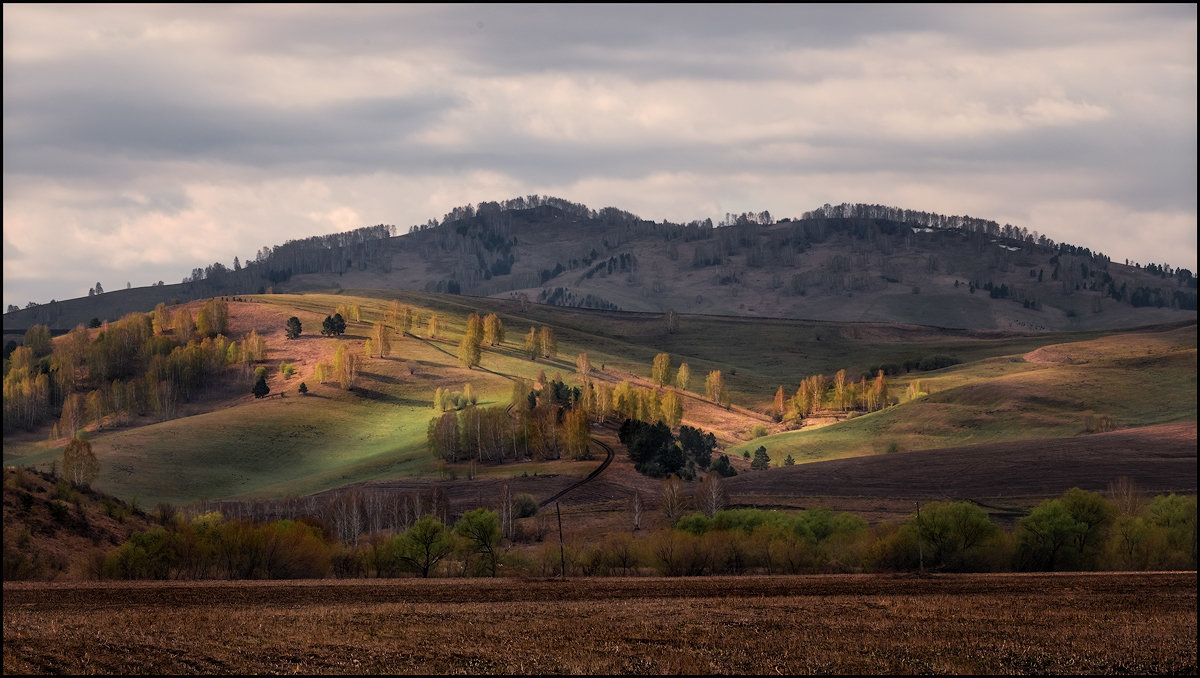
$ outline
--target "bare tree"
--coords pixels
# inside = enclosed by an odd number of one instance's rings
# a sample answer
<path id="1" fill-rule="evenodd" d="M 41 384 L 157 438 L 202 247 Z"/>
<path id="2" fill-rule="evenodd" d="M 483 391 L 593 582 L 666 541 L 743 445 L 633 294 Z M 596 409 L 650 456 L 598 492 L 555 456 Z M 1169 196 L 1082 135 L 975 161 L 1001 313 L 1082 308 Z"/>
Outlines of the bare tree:
<path id="1" fill-rule="evenodd" d="M 1121 515 L 1136 516 L 1140 514 L 1145 505 L 1145 497 L 1129 477 L 1121 476 L 1114 481 L 1110 482 L 1107 489 L 1108 499 Z"/>
<path id="2" fill-rule="evenodd" d="M 444 489 L 440 485 L 434 484 L 430 488 L 425 513 L 433 516 L 442 522 L 447 523 L 449 519 L 449 499 Z"/>
<path id="3" fill-rule="evenodd" d="M 644 509 L 644 502 L 641 493 L 635 489 L 630 500 L 630 513 L 634 530 L 641 530 L 641 520 Z"/>
<path id="4" fill-rule="evenodd" d="M 504 482 L 501 487 L 499 511 L 499 518 L 502 536 L 511 540 L 513 533 L 515 512 L 514 495 L 512 491 L 510 483 Z"/>
<path id="5" fill-rule="evenodd" d="M 677 312 L 673 308 L 669 308 L 666 312 L 664 319 L 666 327 L 668 333 L 675 333 L 679 328 L 679 317 Z"/>
<path id="6" fill-rule="evenodd" d="M 728 504 L 728 497 L 720 474 L 715 472 L 709 472 L 702 480 L 695 492 L 694 500 L 699 510 L 707 516 L 712 517 L 719 511 L 723 510 Z"/>
<path id="7" fill-rule="evenodd" d="M 62 463 L 63 477 L 75 485 L 82 486 L 89 485 L 98 475 L 99 465 L 90 442 L 78 439 L 72 439 L 64 449 Z"/>
<path id="8" fill-rule="evenodd" d="M 365 525 L 363 501 L 361 491 L 356 487 L 352 487 L 348 490 L 334 495 L 328 505 L 328 514 L 334 531 L 340 540 L 348 543 L 352 542 L 357 545 L 359 536 L 363 533 Z"/>
<path id="9" fill-rule="evenodd" d="M 685 500 L 682 481 L 676 476 L 671 476 L 662 482 L 661 491 L 662 511 L 672 525 L 682 516 L 685 506 Z"/>

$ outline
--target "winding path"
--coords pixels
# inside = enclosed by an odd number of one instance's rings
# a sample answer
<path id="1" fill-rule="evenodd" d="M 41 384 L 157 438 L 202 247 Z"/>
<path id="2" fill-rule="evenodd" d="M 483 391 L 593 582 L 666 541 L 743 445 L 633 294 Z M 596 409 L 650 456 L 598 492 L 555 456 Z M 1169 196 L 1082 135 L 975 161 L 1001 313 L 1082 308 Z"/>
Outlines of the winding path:
<path id="1" fill-rule="evenodd" d="M 614 459 L 615 454 L 610 446 L 599 440 L 591 441 L 599 446 L 605 453 L 605 459 L 599 466 L 584 478 L 539 503 L 539 508 L 542 508 L 561 498 L 561 497 L 594 479 L 604 472 Z M 421 341 L 434 348 L 446 354 L 456 358 L 454 354 L 430 340 L 405 331 L 403 335 Z M 513 377 L 477 366 L 479 369 L 511 380 Z M 512 404 L 510 403 L 506 409 L 507 412 L 511 412 Z"/>
<path id="2" fill-rule="evenodd" d="M 539 508 L 545 507 L 575 489 L 594 479 L 604 472 L 614 459 L 614 452 L 610 446 L 605 443 L 598 440 L 593 440 L 594 443 L 602 448 L 606 454 L 604 461 L 594 470 L 584 478 L 562 490 L 545 500 L 539 503 Z"/>

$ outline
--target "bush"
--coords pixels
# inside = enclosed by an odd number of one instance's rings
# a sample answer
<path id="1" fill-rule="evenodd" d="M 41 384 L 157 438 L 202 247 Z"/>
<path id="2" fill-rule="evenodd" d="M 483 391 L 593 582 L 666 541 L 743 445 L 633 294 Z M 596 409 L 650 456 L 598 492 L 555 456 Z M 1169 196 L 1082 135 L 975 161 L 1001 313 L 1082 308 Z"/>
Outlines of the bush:
<path id="1" fill-rule="evenodd" d="M 936 370 L 962 363 L 962 360 L 952 356 L 941 354 L 926 356 L 920 359 L 914 359 L 906 360 L 904 364 L 904 368 L 906 372 L 911 370 L 926 371 Z"/>
<path id="2" fill-rule="evenodd" d="M 59 523 L 64 523 L 69 515 L 69 507 L 65 504 L 59 501 L 51 501 L 48 505 L 52 518 Z"/>
<path id="3" fill-rule="evenodd" d="M 727 455 L 721 453 L 711 465 L 711 470 L 718 473 L 723 477 L 731 477 L 737 475 L 736 471 L 732 466 Z"/>
<path id="4" fill-rule="evenodd" d="M 538 503 L 531 494 L 521 493 L 514 497 L 513 507 L 515 518 L 525 518 L 535 515 L 538 511 Z"/>

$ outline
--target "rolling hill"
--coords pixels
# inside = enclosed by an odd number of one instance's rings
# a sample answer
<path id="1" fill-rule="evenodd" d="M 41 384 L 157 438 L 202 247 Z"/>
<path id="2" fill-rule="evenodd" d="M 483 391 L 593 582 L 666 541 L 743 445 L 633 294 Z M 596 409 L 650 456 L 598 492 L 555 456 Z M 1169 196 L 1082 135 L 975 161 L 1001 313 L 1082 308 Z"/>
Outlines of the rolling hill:
<path id="1" fill-rule="evenodd" d="M 109 352 L 73 362 L 79 400 L 99 394 L 82 426 L 101 463 L 93 488 L 136 506 L 177 505 L 235 516 L 287 516 L 354 491 L 375 497 L 413 497 L 440 488 L 453 515 L 496 502 L 503 485 L 544 502 L 594 471 L 601 460 L 523 459 L 501 463 L 441 462 L 426 442 L 437 392 L 473 393 L 479 407 L 508 406 L 515 381 L 559 380 L 582 388 L 576 356 L 588 354 L 594 384 L 652 389 L 651 363 L 660 352 L 670 355 L 671 376 L 686 361 L 693 376 L 687 388 L 665 387 L 683 401 L 682 423 L 711 432 L 739 474 L 727 480 L 732 506 L 791 510 L 823 506 L 883 521 L 903 518 L 916 500 L 969 499 L 986 507 L 994 519 L 1010 522 L 1035 503 L 1075 486 L 1100 491 L 1123 477 L 1145 492 L 1196 493 L 1197 333 L 1194 278 L 1190 272 L 1115 263 L 1101 255 L 984 221 L 845 206 L 778 222 L 765 215 L 730 216 L 728 224 L 656 224 L 610 208 L 596 212 L 552 198 L 460 208 L 402 236 L 383 226 L 278 246 L 237 272 L 217 266 L 181 284 L 126 290 L 5 313 L 6 340 L 19 343 L 32 323 L 49 324 L 55 348 L 22 363 L 26 381 L 6 379 L 5 467 L 50 471 L 63 456 L 61 393 L 45 395 L 50 412 L 26 426 L 9 426 L 8 400 L 27 397 L 38 375 L 61 376 L 60 348 L 109 333 Z M 145 313 L 161 302 L 195 316 L 214 297 L 228 305 L 227 339 L 244 344 L 252 334 L 264 340 L 264 355 L 215 369 L 166 408 L 148 406 L 142 371 L 159 359 L 160 378 L 188 368 L 183 361 L 162 372 L 178 336 L 174 327 L 160 328 L 117 381 L 138 406 L 112 400 L 117 385 L 101 379 L 127 313 Z M 598 478 L 560 498 L 575 523 L 599 532 L 626 530 L 629 499 L 636 490 L 654 508 L 661 481 L 635 472 L 611 420 L 593 426 L 592 435 L 617 453 Z M 885 372 L 889 405 L 877 411 L 838 407 L 830 396 L 805 416 L 775 416 L 773 400 L 780 387 L 789 402 L 805 378 L 842 371 L 863 385 Z M 470 313 L 494 314 L 504 323 L 507 339 L 484 348 L 479 366 L 468 370 L 456 358 Z M 394 336 L 388 356 L 367 356 L 364 345 L 396 304 L 413 309 L 417 323 Z M 340 349 L 360 357 L 352 387 L 316 375 Z M 523 337 L 545 326 L 558 337 L 555 355 L 530 359 Z M 705 375 L 722 373 L 730 404 L 716 403 L 704 393 Z M 342 336 L 319 335 L 322 320 L 341 308 L 349 321 Z M 255 367 L 265 369 L 271 397 L 257 400 L 250 392 Z M 772 461 L 767 471 L 751 471 L 749 457 L 761 446 Z M 300 338 L 286 339 L 284 325 L 294 315 L 304 326 Z M 128 535 L 129 525 L 93 515 L 115 535 Z M 62 334 L 90 318 L 106 321 L 83 333 Z M 71 552 L 67 541 L 42 553 Z M 430 337 L 429 319 L 436 314 L 439 330 Z M 6 541 L 11 503 L 6 489 Z"/>
<path id="2" fill-rule="evenodd" d="M 1077 437 L 1086 432 L 1088 417 L 1104 416 L 1119 430 L 1196 420 L 1196 324 L 1185 323 L 1118 331 L 1044 333 L 950 330 L 904 325 L 749 319 L 681 314 L 677 329 L 669 331 L 660 315 L 574 309 L 457 295 L 349 290 L 342 294 L 261 295 L 229 302 L 229 335 L 240 339 L 253 330 L 265 338 L 270 390 L 286 397 L 257 400 L 249 393 L 250 373 L 235 368 L 161 421 L 150 415 L 88 431 L 102 463 L 97 488 L 144 505 L 307 495 L 361 482 L 445 476 L 425 441 L 435 389 L 461 391 L 469 382 L 481 406 L 507 404 L 514 377 L 532 381 L 542 374 L 576 384 L 575 356 L 588 353 L 598 382 L 649 385 L 650 364 L 657 353 L 668 352 L 673 369 L 687 361 L 694 377 L 685 393 L 683 423 L 714 432 L 721 447 L 741 463 L 740 454 L 764 445 L 778 466 L 790 453 L 800 464 L 886 453 Z M 824 409 L 808 419 L 778 422 L 770 416 L 771 399 L 780 385 L 790 396 L 804 377 L 845 369 L 855 377 L 882 366 L 899 369 L 890 379 L 894 405 L 866 415 Z M 312 379 L 318 362 L 328 361 L 340 345 L 360 355 L 371 328 L 393 299 L 412 306 L 421 320 L 438 313 L 444 329 L 432 340 L 421 326 L 396 341 L 389 357 L 364 359 L 356 386 L 348 390 Z M 454 357 L 468 313 L 497 313 L 507 329 L 508 341 L 485 349 L 480 369 L 464 369 Z M 5 465 L 47 466 L 60 457 L 64 439 L 48 440 L 49 424 L 5 436 Z M 585 475 L 596 462 L 530 462 L 468 468 L 460 464 L 448 472 L 498 478 L 536 474 Z M 528 328 L 552 326 L 558 334 L 558 357 L 531 361 L 519 345 Z M 358 305 L 362 317 L 337 338 L 311 333 L 339 305 Z M 724 373 L 733 403 L 726 409 L 706 399 L 699 384 L 714 369 Z M 898 367 L 934 355 L 949 355 L 961 363 L 932 371 L 905 371 Z M 301 319 L 307 331 L 295 341 L 284 338 L 284 321 L 293 314 Z M 294 366 L 291 378 L 276 369 L 281 362 Z M 908 383 L 919 381 L 919 395 L 906 395 Z M 611 431 L 596 430 L 622 452 Z M 301 381 L 310 387 L 306 397 L 296 393 Z"/>
<path id="3" fill-rule="evenodd" d="M 182 283 L 113 291 L 72 300 L 54 300 L 4 314 L 6 342 L 37 322 L 63 332 L 92 319 L 115 320 L 127 313 L 211 296 L 277 292 L 334 292 L 345 289 L 422 291 L 514 299 L 560 306 L 659 313 L 672 309 L 680 313 L 750 317 L 915 324 L 956 329 L 1034 331 L 1110 329 L 1196 318 L 1197 278 L 1188 270 L 1118 260 L 1020 228 L 971 217 L 948 216 L 876 205 L 828 205 L 800 216 L 775 219 L 768 212 L 727 215 L 723 222 L 655 223 L 611 206 L 597 211 L 559 198 L 531 196 L 455 208 L 442 217 L 398 235 L 396 227 L 381 225 L 264 247 L 256 260 L 234 270 L 218 262 L 194 270 Z"/>

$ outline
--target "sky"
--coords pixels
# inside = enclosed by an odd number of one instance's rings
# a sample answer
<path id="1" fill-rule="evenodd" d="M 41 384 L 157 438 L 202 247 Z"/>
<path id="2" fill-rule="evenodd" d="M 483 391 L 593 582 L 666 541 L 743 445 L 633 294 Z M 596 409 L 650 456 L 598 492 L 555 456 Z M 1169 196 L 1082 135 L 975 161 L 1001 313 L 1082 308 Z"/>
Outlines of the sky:
<path id="1" fill-rule="evenodd" d="M 396 224 L 400 233 L 462 205 L 536 194 L 678 222 L 767 210 L 776 218 L 797 217 L 826 203 L 870 203 L 1005 222 L 1124 260 L 1197 269 L 1197 5 L 532 4 L 70 5 L 6 3 L 3 7 L 3 301 L 6 306 L 85 296 L 97 282 L 105 291 L 181 280 L 196 267 L 254 259 L 261 247 L 376 224 Z"/>

